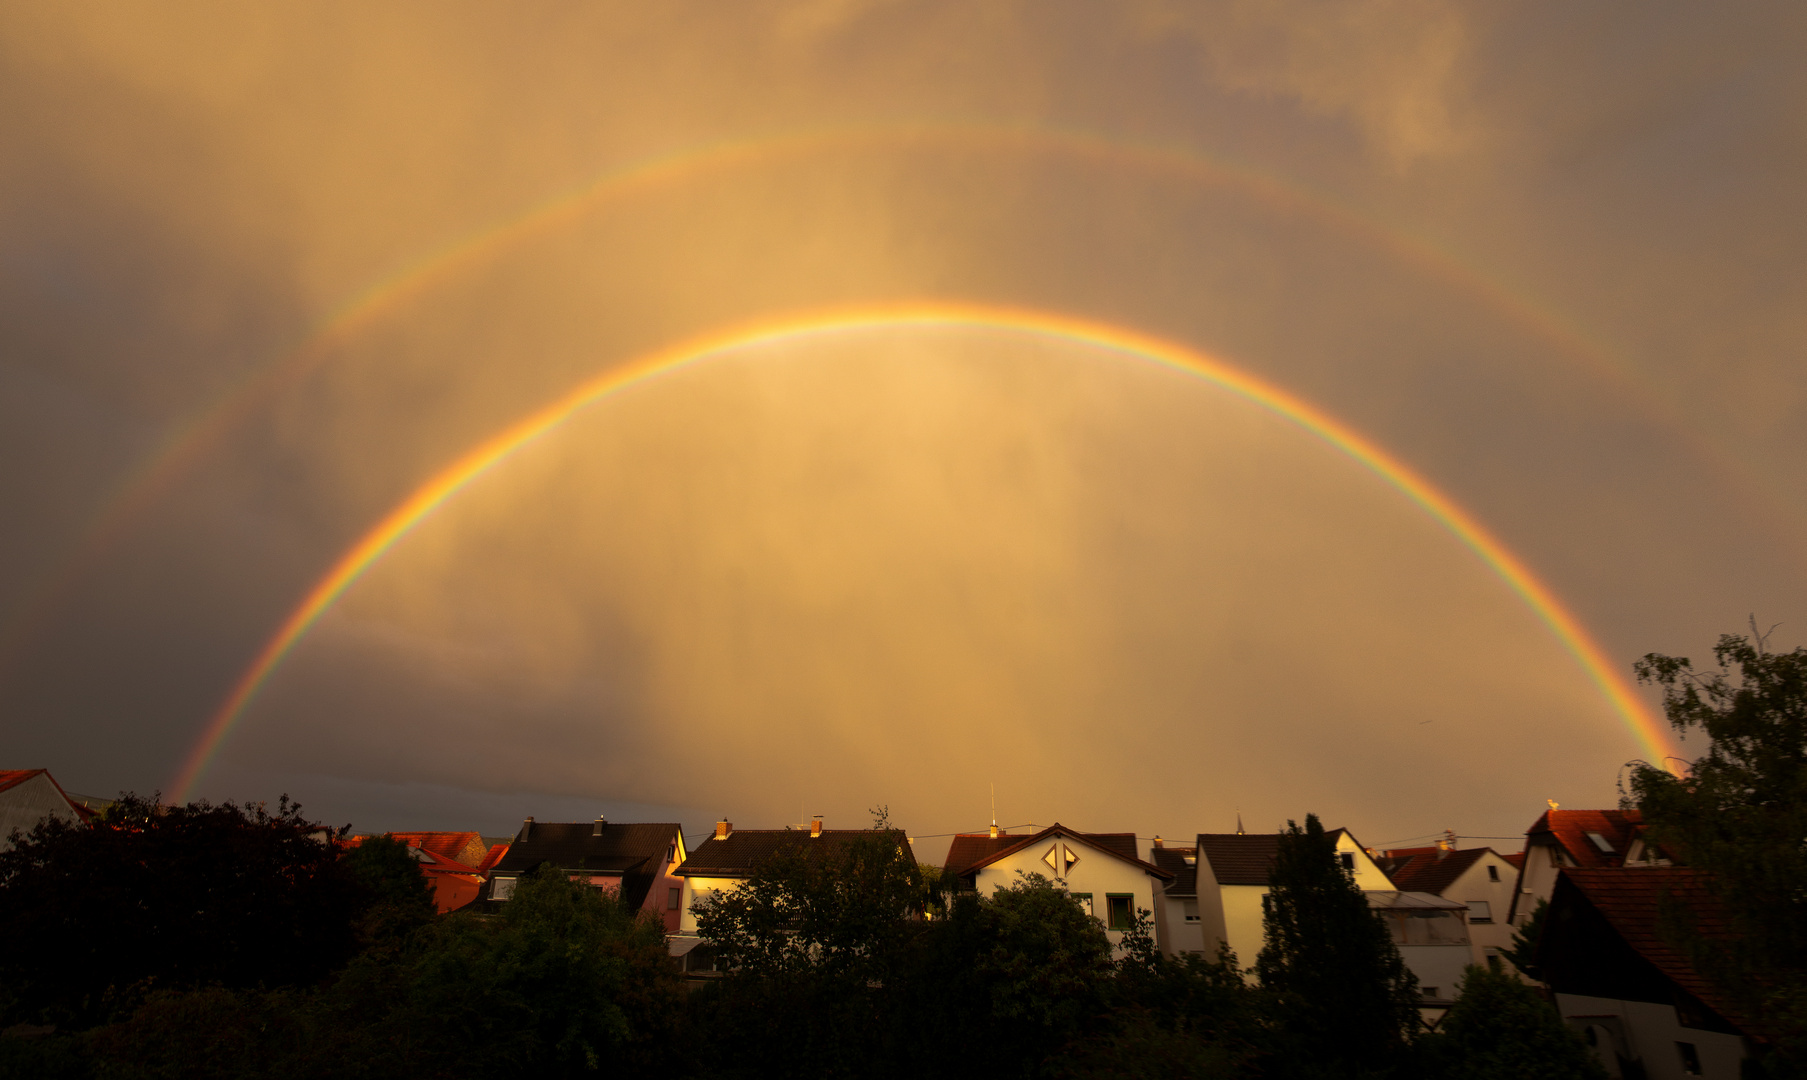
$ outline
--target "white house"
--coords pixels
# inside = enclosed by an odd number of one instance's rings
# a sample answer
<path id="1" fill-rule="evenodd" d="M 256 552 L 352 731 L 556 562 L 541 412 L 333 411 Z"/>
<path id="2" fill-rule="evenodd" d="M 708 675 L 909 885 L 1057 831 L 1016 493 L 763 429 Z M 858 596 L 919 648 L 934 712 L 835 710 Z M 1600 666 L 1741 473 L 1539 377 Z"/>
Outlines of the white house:
<path id="1" fill-rule="evenodd" d="M 1490 848 L 1456 849 L 1451 842 L 1433 847 L 1385 851 L 1379 864 L 1401 890 L 1432 894 L 1465 906 L 1471 956 L 1468 962 L 1503 969 L 1502 953 L 1512 947 L 1513 926 L 1508 922 L 1519 876 L 1518 864 Z"/>
<path id="2" fill-rule="evenodd" d="M 0 851 L 10 850 L 12 846 L 11 834 L 16 830 L 24 834 L 47 818 L 58 818 L 78 823 L 87 820 L 83 810 L 69 797 L 45 769 L 0 770 Z"/>
<path id="3" fill-rule="evenodd" d="M 1037 873 L 1058 883 L 1104 926 L 1114 950 L 1120 950 L 1123 932 L 1133 925 L 1138 909 L 1154 913 L 1164 908 L 1164 891 L 1175 876 L 1146 857 L 1152 853 L 1152 842 L 1141 841 L 1132 833 L 1082 833 L 1057 823 L 1033 834 L 965 834 L 956 837 L 948 855 L 947 872 L 959 882 L 959 888 L 987 894 L 1009 887 L 1026 874 Z"/>
<path id="4" fill-rule="evenodd" d="M 1155 914 L 1156 934 L 1161 947 L 1170 955 L 1200 954 L 1214 959 L 1221 939 L 1213 932 L 1208 934 L 1197 888 L 1197 847 L 1165 844 L 1158 835 L 1152 842 L 1152 862 L 1175 875 L 1162 892 Z"/>
<path id="5" fill-rule="evenodd" d="M 726 819 L 717 822 L 714 833 L 697 846 L 671 874 L 683 883 L 678 924 L 669 941 L 671 955 L 682 958 L 687 973 L 702 975 L 714 971 L 714 962 L 707 950 L 697 951 L 696 904 L 718 894 L 739 889 L 760 865 L 782 850 L 802 845 L 805 853 L 827 852 L 858 837 L 873 837 L 871 830 L 831 830 L 824 828 L 821 817 L 815 817 L 808 829 L 738 830 Z M 913 850 L 905 843 L 903 850 L 913 860 Z"/>
<path id="6" fill-rule="evenodd" d="M 1637 811 L 1603 810 L 1561 810 L 1555 804 L 1528 829 L 1523 862 L 1509 922 L 1512 927 L 1524 926 L 1540 902 L 1549 900 L 1563 868 L 1604 869 L 1631 866 L 1662 866 L 1668 863 L 1643 843 L 1641 816 Z"/>
<path id="7" fill-rule="evenodd" d="M 1263 900 L 1268 891 L 1269 876 L 1280 838 L 1278 833 L 1197 834 L 1197 899 L 1206 941 L 1225 940 L 1244 969 L 1252 966 L 1264 943 Z M 1351 873 L 1358 888 L 1365 892 L 1394 892 L 1395 885 L 1347 829 L 1332 831 L 1340 864 Z"/>

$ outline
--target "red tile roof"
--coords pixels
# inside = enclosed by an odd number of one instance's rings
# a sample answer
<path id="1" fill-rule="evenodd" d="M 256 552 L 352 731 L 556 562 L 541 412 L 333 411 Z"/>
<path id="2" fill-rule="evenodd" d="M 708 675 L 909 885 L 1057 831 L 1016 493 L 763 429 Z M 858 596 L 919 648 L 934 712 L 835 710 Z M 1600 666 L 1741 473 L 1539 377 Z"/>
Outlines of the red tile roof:
<path id="1" fill-rule="evenodd" d="M 487 853 L 487 848 L 477 832 L 414 831 L 389 833 L 393 838 L 412 847 L 418 847 L 474 869 L 479 866 Z"/>
<path id="2" fill-rule="evenodd" d="M 486 874 L 507 854 L 511 845 L 507 842 L 500 842 L 490 846 L 487 852 L 477 868 L 478 872 Z"/>
<path id="3" fill-rule="evenodd" d="M 1729 940 L 1733 937 L 1722 906 L 1701 874 L 1687 867 L 1642 868 L 1564 869 L 1560 872 L 1608 922 L 1626 943 L 1668 978 L 1746 1032 L 1753 1030 L 1735 1009 L 1728 1007 L 1716 989 L 1698 974 L 1684 953 L 1668 943 L 1659 929 L 1659 900 L 1666 894 L 1685 903 L 1693 916 L 1698 933 L 1707 940 Z"/>
<path id="4" fill-rule="evenodd" d="M 1526 856 L 1525 852 L 1521 851 L 1501 856 L 1515 868 L 1522 871 Z"/>
<path id="5" fill-rule="evenodd" d="M 1439 896 L 1473 865 L 1491 852 L 1490 848 L 1456 849 L 1439 855 L 1434 847 L 1429 853 L 1414 854 L 1403 860 L 1388 860 L 1396 865 L 1382 865 L 1400 890 L 1431 893 Z"/>
<path id="6" fill-rule="evenodd" d="M 1527 844 L 1537 838 L 1554 838 L 1577 866 L 1583 868 L 1603 868 L 1621 866 L 1633 841 L 1641 830 L 1641 815 L 1638 811 L 1602 810 L 1555 810 L 1545 812 L 1527 832 Z M 1589 837 L 1589 833 L 1598 834 L 1613 849 L 1609 852 L 1601 850 Z"/>
<path id="7" fill-rule="evenodd" d="M 1001 832 L 996 838 L 988 833 L 958 834 L 954 837 L 945 860 L 945 869 L 951 876 L 959 876 L 968 868 L 1017 843 L 1030 834 Z"/>

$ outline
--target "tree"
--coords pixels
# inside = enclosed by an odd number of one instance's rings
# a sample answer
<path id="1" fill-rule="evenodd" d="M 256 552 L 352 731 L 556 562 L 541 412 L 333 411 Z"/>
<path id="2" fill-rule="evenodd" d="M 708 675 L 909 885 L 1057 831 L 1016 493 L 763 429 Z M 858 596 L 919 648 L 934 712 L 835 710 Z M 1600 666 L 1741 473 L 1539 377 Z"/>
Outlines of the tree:
<path id="1" fill-rule="evenodd" d="M 1518 970 L 1531 979 L 1541 979 L 1541 968 L 1536 961 L 1538 945 L 1543 933 L 1549 907 L 1548 900 L 1541 898 L 1521 928 L 1512 934 L 1512 948 L 1500 951 Z"/>
<path id="2" fill-rule="evenodd" d="M 1540 993 L 1509 973 L 1478 966 L 1468 966 L 1456 1001 L 1437 1031 L 1418 1040 L 1424 1080 L 1519 1080 L 1532 1076 L 1544 1080 L 1605 1080 L 1606 1071 Z"/>
<path id="3" fill-rule="evenodd" d="M 1717 671 L 1696 671 L 1688 658 L 1649 654 L 1635 666 L 1639 681 L 1662 686 L 1666 717 L 1679 734 L 1703 733 L 1708 744 L 1681 776 L 1650 763 L 1634 763 L 1629 776 L 1627 802 L 1642 811 L 1649 838 L 1684 863 L 1710 876 L 1723 907 L 1727 933 L 1706 941 L 1693 931 L 1691 914 L 1673 902 L 1665 922 L 1671 935 L 1689 951 L 1698 971 L 1755 1017 L 1779 1043 L 1771 1069 L 1807 1073 L 1807 847 L 1801 840 L 1807 833 L 1807 649 L 1770 653 L 1762 636 L 1722 635 L 1714 649 Z"/>
<path id="4" fill-rule="evenodd" d="M 1303 830 L 1293 821 L 1281 835 L 1263 906 L 1266 943 L 1254 967 L 1263 987 L 1277 996 L 1289 1035 L 1293 1075 L 1337 1075 L 1389 1069 L 1403 1053 L 1408 1036 L 1418 1025 L 1416 978 L 1406 968 L 1385 924 L 1369 908 L 1365 897 L 1336 858 L 1335 843 L 1314 815 L 1308 815 Z"/>
<path id="5" fill-rule="evenodd" d="M 128 793 L 91 828 L 58 819 L 45 820 L 0 856 L 0 981 L 8 990 L 7 1018 L 84 1026 L 130 1011 L 152 987 L 299 985 L 317 981 L 347 961 L 357 948 L 354 924 L 368 897 L 341 859 L 331 831 L 305 818 L 285 795 L 276 810 L 201 802 L 170 808 Z"/>
<path id="6" fill-rule="evenodd" d="M 411 847 L 386 834 L 367 838 L 344 856 L 345 867 L 364 893 L 365 910 L 357 928 L 362 946 L 383 945 L 396 948 L 411 933 L 432 920 L 437 912 L 431 890 Z"/>

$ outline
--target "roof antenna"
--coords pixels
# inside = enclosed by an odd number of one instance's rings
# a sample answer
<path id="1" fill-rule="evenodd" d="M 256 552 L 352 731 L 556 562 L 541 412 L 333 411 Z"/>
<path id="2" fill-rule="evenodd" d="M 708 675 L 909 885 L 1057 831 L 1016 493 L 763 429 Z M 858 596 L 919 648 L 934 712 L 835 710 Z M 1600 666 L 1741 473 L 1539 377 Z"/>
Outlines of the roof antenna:
<path id="1" fill-rule="evenodd" d="M 1240 813 L 1239 807 L 1236 813 L 1236 835 L 1245 835 L 1245 830 L 1244 825 Z"/>
<path id="2" fill-rule="evenodd" d="M 991 822 L 989 834 L 991 838 L 996 838 L 1000 835 L 997 820 L 995 798 L 995 782 L 990 782 L 991 808 Z"/>

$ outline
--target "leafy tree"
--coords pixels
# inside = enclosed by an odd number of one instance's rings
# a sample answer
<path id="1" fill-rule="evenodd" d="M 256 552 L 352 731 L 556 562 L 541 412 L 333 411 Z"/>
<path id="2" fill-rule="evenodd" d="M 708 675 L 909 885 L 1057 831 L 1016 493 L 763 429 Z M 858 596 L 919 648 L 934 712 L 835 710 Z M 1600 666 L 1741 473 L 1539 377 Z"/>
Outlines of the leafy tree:
<path id="1" fill-rule="evenodd" d="M 1254 967 L 1263 987 L 1277 996 L 1287 1029 L 1292 1075 L 1340 1075 L 1389 1069 L 1402 1055 L 1408 1037 L 1418 1026 L 1416 978 L 1406 968 L 1385 924 L 1369 908 L 1365 897 L 1336 858 L 1335 843 L 1314 815 L 1308 815 L 1304 829 L 1292 821 L 1281 835 L 1267 895 L 1263 899 L 1266 943 Z"/>
<path id="2" fill-rule="evenodd" d="M 1667 929 L 1690 953 L 1699 972 L 1758 1019 L 1779 1042 L 1770 1067 L 1781 1075 L 1807 1074 L 1807 847 L 1800 838 L 1807 835 L 1807 648 L 1779 654 L 1768 650 L 1762 635 L 1723 635 L 1714 649 L 1717 670 L 1696 671 L 1688 658 L 1649 654 L 1635 666 L 1640 681 L 1662 687 L 1667 718 L 1681 735 L 1704 734 L 1708 745 L 1681 776 L 1645 762 L 1632 765 L 1626 801 L 1642 811 L 1649 837 L 1684 863 L 1710 875 L 1723 906 L 1727 933 L 1707 942 L 1693 932 L 1691 915 L 1672 902 Z"/>
<path id="3" fill-rule="evenodd" d="M 409 934 L 433 920 L 436 910 L 431 889 L 410 847 L 386 834 L 368 838 L 343 856 L 346 868 L 364 892 L 365 910 L 358 926 L 360 942 L 367 947 L 378 944 L 394 947 Z"/>
<path id="4" fill-rule="evenodd" d="M 45 820 L 0 856 L 0 980 L 11 994 L 7 1019 L 86 1025 L 129 1010 L 152 987 L 295 985 L 315 982 L 346 962 L 357 946 L 353 925 L 368 897 L 340 858 L 331 831 L 303 817 L 285 795 L 274 814 L 260 806 L 193 804 L 170 808 L 127 794 L 93 828 L 56 819 Z"/>
<path id="5" fill-rule="evenodd" d="M 1522 927 L 1512 933 L 1512 948 L 1500 951 L 1520 972 L 1531 979 L 1541 979 L 1541 969 L 1536 961 L 1537 949 L 1543 933 L 1549 907 L 1548 900 L 1540 898 L 1536 906 Z"/>
<path id="6" fill-rule="evenodd" d="M 1234 1076 L 1256 1071 L 1273 1050 L 1270 994 L 1246 980 L 1231 949 L 1223 944 L 1215 960 L 1192 954 L 1169 956 L 1157 948 L 1149 913 L 1142 909 L 1122 940 L 1123 951 L 1111 987 L 1113 1013 L 1109 1030 L 1086 1046 L 1067 1072 L 1071 1075 L 1121 1075 L 1125 1072 L 1165 1076 Z"/>
<path id="7" fill-rule="evenodd" d="M 1456 1001 L 1437 1031 L 1418 1040 L 1424 1080 L 1520 1080 L 1529 1076 L 1544 1080 L 1605 1080 L 1606 1074 L 1600 1063 L 1539 992 L 1508 973 L 1479 966 L 1468 966 Z"/>

